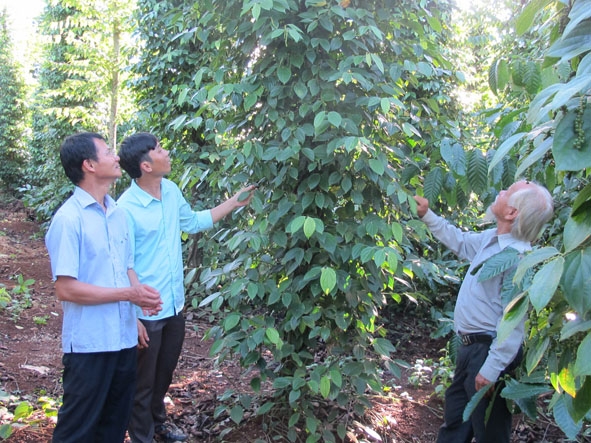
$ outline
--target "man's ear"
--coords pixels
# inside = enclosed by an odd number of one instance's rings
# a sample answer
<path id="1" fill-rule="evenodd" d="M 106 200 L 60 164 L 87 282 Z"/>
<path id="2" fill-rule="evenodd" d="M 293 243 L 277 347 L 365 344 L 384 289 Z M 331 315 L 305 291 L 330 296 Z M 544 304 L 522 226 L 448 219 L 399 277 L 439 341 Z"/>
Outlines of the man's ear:
<path id="1" fill-rule="evenodd" d="M 518 216 L 519 212 L 517 209 L 517 208 L 511 206 L 507 206 L 507 210 L 505 218 L 508 220 L 513 221 Z"/>
<path id="2" fill-rule="evenodd" d="M 84 159 L 82 165 L 82 169 L 86 171 L 93 172 L 94 172 L 94 167 L 93 160 L 89 159 Z"/>
<path id="3" fill-rule="evenodd" d="M 147 161 L 142 161 L 140 164 L 140 170 L 143 172 L 149 173 L 152 172 L 152 166 L 151 162 Z"/>

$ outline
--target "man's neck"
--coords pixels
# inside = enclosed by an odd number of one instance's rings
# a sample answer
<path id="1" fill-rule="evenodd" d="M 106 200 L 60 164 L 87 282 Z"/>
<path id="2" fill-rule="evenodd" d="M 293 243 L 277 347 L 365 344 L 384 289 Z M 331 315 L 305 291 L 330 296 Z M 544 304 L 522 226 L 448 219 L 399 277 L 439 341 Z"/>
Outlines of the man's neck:
<path id="1" fill-rule="evenodd" d="M 99 183 L 86 180 L 79 183 L 78 186 L 92 196 L 106 212 L 106 204 L 105 197 L 108 193 L 113 182 L 103 182 Z"/>
<path id="2" fill-rule="evenodd" d="M 497 221 L 497 235 L 499 235 L 508 234 L 512 232 L 512 223 L 506 222 L 501 222 Z"/>
<path id="3" fill-rule="evenodd" d="M 161 185 L 162 177 L 155 177 L 148 175 L 142 175 L 142 177 L 135 179 L 136 184 L 143 190 L 149 194 L 153 197 L 159 200 L 161 199 Z"/>

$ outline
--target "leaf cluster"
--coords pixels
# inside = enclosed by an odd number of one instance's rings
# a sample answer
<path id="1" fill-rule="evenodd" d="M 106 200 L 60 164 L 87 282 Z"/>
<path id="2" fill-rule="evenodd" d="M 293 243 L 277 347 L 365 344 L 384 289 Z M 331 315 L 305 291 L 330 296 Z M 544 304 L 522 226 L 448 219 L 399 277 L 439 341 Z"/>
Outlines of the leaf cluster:
<path id="1" fill-rule="evenodd" d="M 414 271 L 424 273 L 414 252 L 414 232 L 404 221 L 413 211 L 412 195 L 436 142 L 447 137 L 452 145 L 456 135 L 452 122 L 458 113 L 448 95 L 455 77 L 453 66 L 440 49 L 447 39 L 447 2 L 375 2 L 370 4 L 305 1 L 222 2 L 207 1 L 196 4 L 145 0 L 140 3 L 144 52 L 136 67 L 142 107 L 158 137 L 184 162 L 180 185 L 201 205 L 208 207 L 240 184 L 263 181 L 248 208 L 221 225 L 215 233 L 197 240 L 206 254 L 189 281 L 200 296 L 194 303 L 222 317 L 207 335 L 215 341 L 211 352 L 221 360 L 237 356 L 244 367 L 258 369 L 251 385 L 257 394 L 267 380 L 273 387 L 273 399 L 257 412 L 261 414 L 288 406 L 292 412 L 286 419 L 292 441 L 301 427 L 310 440 L 343 438 L 344 427 L 337 417 L 321 426 L 314 417 L 314 399 L 321 398 L 345 407 L 364 406 L 367 390 L 380 391 L 382 370 L 400 372 L 379 313 L 391 303 L 399 302 L 403 293 L 415 291 Z M 234 421 L 242 419 L 234 410 Z"/>

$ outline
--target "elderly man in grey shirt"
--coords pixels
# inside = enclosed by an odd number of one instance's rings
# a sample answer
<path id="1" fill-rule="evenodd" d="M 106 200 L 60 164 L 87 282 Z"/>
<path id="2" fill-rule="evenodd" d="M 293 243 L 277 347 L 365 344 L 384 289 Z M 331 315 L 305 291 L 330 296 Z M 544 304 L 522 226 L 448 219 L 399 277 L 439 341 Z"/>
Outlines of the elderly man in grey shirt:
<path id="1" fill-rule="evenodd" d="M 502 319 L 505 306 L 501 298 L 504 274 L 479 282 L 479 269 L 484 261 L 508 247 L 523 253 L 531 249 L 531 244 L 538 236 L 553 214 L 553 204 L 551 196 L 543 186 L 527 181 L 519 181 L 501 192 L 486 213 L 497 222 L 498 227 L 480 232 L 466 232 L 452 225 L 431 211 L 427 199 L 416 195 L 417 213 L 436 238 L 462 259 L 469 260 L 471 264 L 459 291 L 454 313 L 454 327 L 462 343 L 457 355 L 456 368 L 452 385 L 446 390 L 444 421 L 438 436 L 438 443 L 470 443 L 475 436 L 477 443 L 501 443 L 510 441 L 512 417 L 504 399 L 496 397 L 487 422 L 485 416 L 489 398 L 482 402 L 476 409 L 468 422 L 463 422 L 463 411 L 473 395 L 482 388 L 497 381 L 503 372 L 517 365 L 521 357 L 521 347 L 524 336 L 524 322 L 515 328 L 508 337 L 501 342 L 497 340 L 497 330 Z"/>

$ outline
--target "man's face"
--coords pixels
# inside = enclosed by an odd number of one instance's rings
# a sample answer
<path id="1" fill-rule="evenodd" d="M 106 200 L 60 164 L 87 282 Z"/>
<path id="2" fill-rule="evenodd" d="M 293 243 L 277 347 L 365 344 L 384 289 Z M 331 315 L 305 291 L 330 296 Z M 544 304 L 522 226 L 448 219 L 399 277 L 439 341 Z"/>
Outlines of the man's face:
<path id="1" fill-rule="evenodd" d="M 500 191 L 494 202 L 490 207 L 490 211 L 494 216 L 497 220 L 506 218 L 508 214 L 512 213 L 516 209 L 509 205 L 509 200 L 511 196 L 516 192 L 522 189 L 533 186 L 532 184 L 525 181 L 520 181 L 513 184 L 506 190 Z"/>
<path id="2" fill-rule="evenodd" d="M 152 174 L 164 176 L 168 174 L 171 170 L 171 161 L 169 156 L 169 152 L 161 147 L 159 142 L 156 147 L 148 152 L 148 156 L 150 157 L 151 161 L 150 165 L 152 169 Z"/>
<path id="3" fill-rule="evenodd" d="M 96 177 L 100 179 L 111 179 L 114 181 L 118 178 L 120 178 L 122 174 L 119 163 L 119 159 L 114 150 L 109 147 L 104 140 L 94 139 L 95 149 L 96 147 L 97 160 L 90 160 L 94 163 L 95 173 Z"/>

